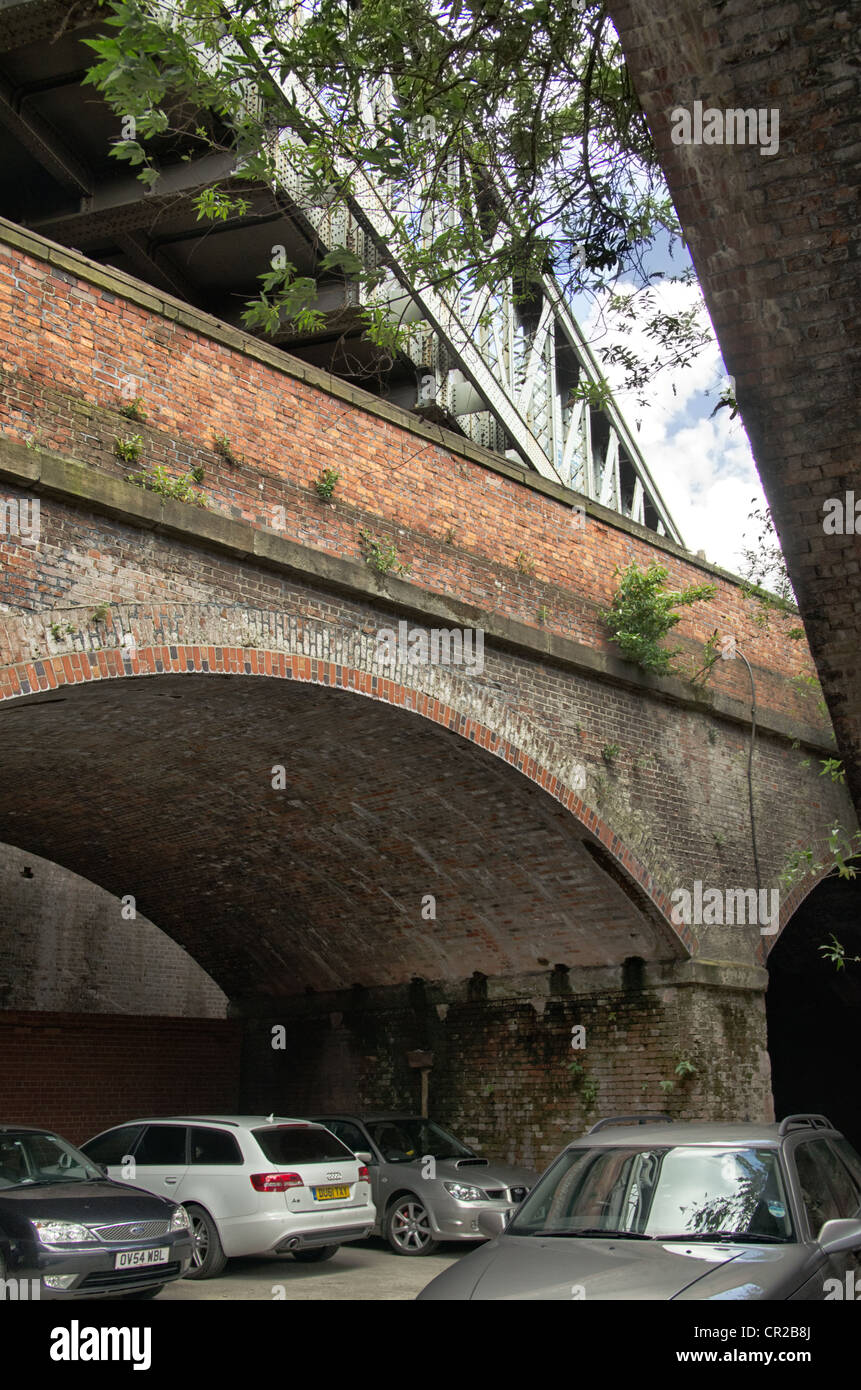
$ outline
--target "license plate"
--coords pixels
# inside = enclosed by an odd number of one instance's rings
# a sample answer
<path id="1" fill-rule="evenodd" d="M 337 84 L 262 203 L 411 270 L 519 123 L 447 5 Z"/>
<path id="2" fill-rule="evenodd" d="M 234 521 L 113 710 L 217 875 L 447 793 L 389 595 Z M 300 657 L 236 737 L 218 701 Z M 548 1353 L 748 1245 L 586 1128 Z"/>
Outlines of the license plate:
<path id="1" fill-rule="evenodd" d="M 336 1199 L 348 1199 L 350 1195 L 350 1186 L 326 1186 L 312 1189 L 316 1200 L 321 1201 Z"/>
<path id="2" fill-rule="evenodd" d="M 115 1257 L 115 1269 L 145 1267 L 169 1262 L 169 1248 L 164 1247 L 152 1249 L 128 1251 L 118 1253 Z"/>

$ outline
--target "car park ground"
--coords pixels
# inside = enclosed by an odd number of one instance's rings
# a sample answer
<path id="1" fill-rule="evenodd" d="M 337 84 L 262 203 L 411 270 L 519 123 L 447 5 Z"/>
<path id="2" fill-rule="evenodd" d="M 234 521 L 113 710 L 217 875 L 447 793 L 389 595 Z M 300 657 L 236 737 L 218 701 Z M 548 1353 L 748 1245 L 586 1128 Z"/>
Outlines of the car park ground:
<path id="1" fill-rule="evenodd" d="M 223 1275 L 211 1280 L 197 1281 L 181 1279 L 170 1285 L 158 1296 L 157 1303 L 179 1300 L 207 1301 L 284 1300 L 361 1301 L 412 1300 L 433 1278 L 476 1247 L 471 1244 L 444 1243 L 434 1254 L 420 1257 L 401 1257 L 394 1255 L 384 1240 L 373 1238 L 366 1241 L 344 1244 L 332 1259 L 317 1266 L 297 1263 L 290 1255 L 237 1258 L 229 1262 Z"/>

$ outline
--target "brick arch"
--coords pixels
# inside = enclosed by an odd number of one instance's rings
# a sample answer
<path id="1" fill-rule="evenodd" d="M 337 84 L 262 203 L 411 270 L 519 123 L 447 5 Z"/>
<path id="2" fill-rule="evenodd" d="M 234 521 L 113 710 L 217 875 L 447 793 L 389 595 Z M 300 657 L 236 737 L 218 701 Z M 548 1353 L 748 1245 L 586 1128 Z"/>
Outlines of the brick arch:
<path id="1" fill-rule="evenodd" d="M 814 853 L 824 861 L 824 866 L 815 873 L 809 874 L 796 883 L 781 903 L 779 918 L 779 931 L 770 938 L 762 937 L 760 945 L 760 959 L 763 964 L 782 938 L 784 932 L 791 924 L 799 908 L 821 883 L 833 873 L 833 863 L 829 863 L 830 851 L 826 840 L 822 840 L 814 847 Z"/>
<path id="2" fill-rule="evenodd" d="M 0 704 L 73 686 L 162 675 L 233 675 L 263 677 L 339 689 L 411 712 L 458 735 L 508 764 L 562 805 L 599 844 L 616 867 L 610 875 L 625 880 L 645 896 L 688 956 L 696 943 L 690 927 L 672 922 L 670 896 L 605 819 L 570 785 L 576 757 L 502 702 L 482 692 L 478 700 L 468 678 L 440 666 L 400 667 L 386 675 L 375 660 L 367 629 L 360 633 L 333 632 L 318 622 L 291 619 L 273 612 L 220 605 L 167 605 L 157 608 L 113 604 L 110 609 L 110 626 L 89 620 L 66 637 L 70 649 L 48 639 L 50 624 L 43 613 L 5 621 L 9 646 L 22 652 L 22 659 L 0 668 Z M 23 655 L 27 648 L 39 651 L 43 643 L 57 649 L 49 656 Z M 321 656 L 311 652 L 327 645 L 319 640 L 328 630 L 329 642 Z M 347 657 L 351 646 L 357 648 L 352 663 Z M 122 644 L 134 637 L 133 651 Z M 290 642 L 287 627 L 296 629 Z"/>

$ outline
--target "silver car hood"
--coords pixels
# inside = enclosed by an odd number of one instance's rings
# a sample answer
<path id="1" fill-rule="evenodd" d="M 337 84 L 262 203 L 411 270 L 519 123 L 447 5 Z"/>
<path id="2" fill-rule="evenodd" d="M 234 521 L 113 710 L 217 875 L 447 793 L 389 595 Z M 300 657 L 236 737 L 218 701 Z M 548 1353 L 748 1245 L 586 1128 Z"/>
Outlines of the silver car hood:
<path id="1" fill-rule="evenodd" d="M 803 1246 L 748 1246 L 594 1238 L 536 1237 L 503 1236 L 458 1261 L 421 1291 L 419 1300 L 582 1300 L 783 1299 L 799 1287 L 810 1267 L 811 1255 Z"/>
<path id="2" fill-rule="evenodd" d="M 524 1186 L 530 1189 L 536 1184 L 540 1175 L 533 1170 L 496 1163 L 492 1161 L 469 1159 L 436 1160 L 436 1175 L 438 1179 L 453 1180 L 483 1188 L 489 1187 L 501 1187 Z"/>

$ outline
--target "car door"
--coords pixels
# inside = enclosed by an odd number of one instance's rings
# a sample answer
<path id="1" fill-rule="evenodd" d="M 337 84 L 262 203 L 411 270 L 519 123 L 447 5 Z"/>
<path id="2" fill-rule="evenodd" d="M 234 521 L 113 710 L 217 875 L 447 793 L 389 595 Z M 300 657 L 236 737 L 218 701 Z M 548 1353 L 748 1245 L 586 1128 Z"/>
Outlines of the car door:
<path id="1" fill-rule="evenodd" d="M 409 1154 L 409 1138 L 394 1121 L 381 1121 L 372 1123 L 368 1131 L 372 1136 L 376 1151 L 380 1156 L 380 1162 L 377 1169 L 380 1195 L 378 1210 L 381 1219 L 392 1192 L 403 1186 L 418 1191 L 420 1168 L 418 1159 L 412 1159 Z"/>
<path id="2" fill-rule="evenodd" d="M 174 1194 L 179 1202 L 196 1202 L 203 1205 L 217 1221 L 252 1216 L 258 1205 L 257 1194 L 243 1171 L 244 1159 L 238 1136 L 225 1129 L 199 1126 L 190 1126 L 189 1164 L 182 1182 L 175 1187 Z"/>
<path id="3" fill-rule="evenodd" d="M 804 1208 L 811 1238 L 815 1241 L 825 1221 L 858 1217 L 861 1192 L 848 1168 L 823 1136 L 799 1144 L 795 1151 L 794 1158 Z M 833 1297 L 846 1297 L 848 1286 L 853 1286 L 861 1273 L 861 1250 L 849 1250 L 828 1256 L 812 1282 L 817 1287 L 808 1295 L 824 1299 L 830 1291 Z M 825 1280 L 837 1281 L 835 1285 L 825 1287 Z"/>
<path id="4" fill-rule="evenodd" d="M 354 1153 L 362 1152 L 369 1153 L 371 1157 L 368 1167 L 371 1184 L 372 1199 L 379 1212 L 381 1197 L 381 1169 L 378 1151 L 369 1136 L 367 1130 L 356 1122 L 344 1120 L 323 1122 L 326 1127 Z"/>
<path id="5" fill-rule="evenodd" d="M 188 1128 L 183 1125 L 153 1123 L 148 1124 L 133 1152 L 134 1176 L 126 1179 L 149 1191 L 178 1201 L 177 1192 L 185 1177 L 188 1167 Z"/>

